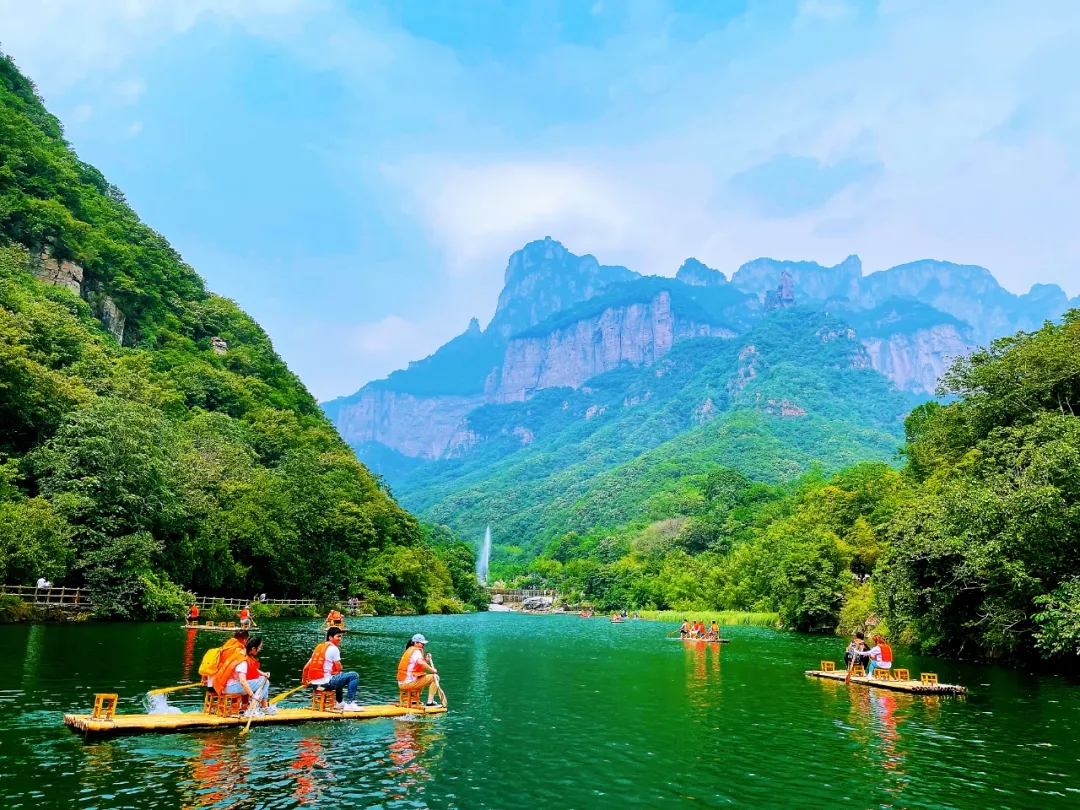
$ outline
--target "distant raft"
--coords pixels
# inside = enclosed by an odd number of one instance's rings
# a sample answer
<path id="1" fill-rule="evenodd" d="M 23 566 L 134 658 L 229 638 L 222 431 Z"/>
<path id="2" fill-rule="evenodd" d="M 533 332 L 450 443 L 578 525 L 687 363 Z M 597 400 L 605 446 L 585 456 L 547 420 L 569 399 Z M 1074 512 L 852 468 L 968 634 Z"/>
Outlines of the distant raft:
<path id="1" fill-rule="evenodd" d="M 242 628 L 252 632 L 259 630 L 259 626 L 253 624 L 245 628 L 234 622 L 228 623 L 223 622 L 216 624 L 213 622 L 207 622 L 204 624 L 183 623 L 182 629 L 225 633 L 234 633 Z"/>
<path id="2" fill-rule="evenodd" d="M 885 670 L 876 670 L 873 677 L 862 674 L 860 666 L 860 673 L 851 675 L 849 683 L 855 685 L 915 694 L 938 695 L 958 695 L 967 693 L 967 688 L 959 685 L 939 683 L 935 673 L 923 673 L 919 679 L 912 679 L 907 669 L 900 668 L 893 671 Z M 819 670 L 805 670 L 805 676 L 844 682 L 847 676 L 846 670 L 837 670 L 831 666 L 833 662 L 822 662 L 823 668 Z"/>
<path id="3" fill-rule="evenodd" d="M 249 719 L 245 716 L 228 716 L 199 712 L 173 714 L 115 714 L 110 717 L 96 717 L 92 714 L 64 714 L 64 722 L 72 731 L 88 735 L 113 735 L 147 733 L 181 733 L 214 729 L 244 727 Z M 307 708 L 279 708 L 275 715 L 258 715 L 251 719 L 251 726 L 268 725 L 285 725 L 309 722 L 362 720 L 420 714 L 442 714 L 447 710 L 441 706 L 406 708 L 393 703 L 365 707 L 360 711 L 318 711 Z"/>
<path id="4" fill-rule="evenodd" d="M 324 624 L 319 628 L 319 632 L 324 632 L 334 627 L 338 629 L 343 633 L 349 632 L 349 629 L 342 624 L 336 624 L 332 625 Z"/>

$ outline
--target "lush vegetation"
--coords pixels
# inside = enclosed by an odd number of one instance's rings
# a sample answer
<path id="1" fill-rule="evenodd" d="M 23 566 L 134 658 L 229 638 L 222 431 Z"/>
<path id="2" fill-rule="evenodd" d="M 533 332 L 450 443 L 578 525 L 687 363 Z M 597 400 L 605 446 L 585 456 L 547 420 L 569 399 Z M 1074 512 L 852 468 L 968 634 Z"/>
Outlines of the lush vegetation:
<path id="1" fill-rule="evenodd" d="M 871 625 L 896 639 L 945 654 L 970 657 L 1073 656 L 1080 652 L 1080 349 L 1080 311 L 1072 311 L 1062 323 L 1002 340 L 957 363 L 941 384 L 950 404 L 930 403 L 916 408 L 906 420 L 906 464 L 901 470 L 880 462 L 863 462 L 826 476 L 817 468 L 785 483 L 758 482 L 728 466 L 686 467 L 653 512 L 617 527 L 565 532 L 549 540 L 539 556 L 502 557 L 493 572 L 512 583 L 552 587 L 604 610 L 628 608 L 778 612 L 782 625 L 808 631 L 851 631 Z"/>
<path id="2" fill-rule="evenodd" d="M 99 172 L 78 159 L 63 139 L 62 129 L 9 59 L 0 57 L 0 581 L 29 584 L 42 575 L 59 584 L 90 586 L 98 614 L 119 617 L 175 616 L 182 612 L 188 589 L 206 594 L 310 596 L 331 599 L 354 594 L 387 613 L 461 610 L 456 584 L 471 601 L 460 545 L 449 551 L 429 545 L 424 532 L 345 446 L 306 389 L 277 356 L 266 334 L 232 302 L 213 295 L 161 236 L 146 227 Z M 79 291 L 40 282 L 41 267 L 66 262 L 83 270 Z M 102 324 L 102 314 L 114 306 L 127 317 L 120 343 Z"/>
<path id="3" fill-rule="evenodd" d="M 902 439 L 902 417 L 911 405 L 883 376 L 869 368 L 863 348 L 841 321 L 810 309 L 796 308 L 771 314 L 738 339 L 697 338 L 679 343 L 657 363 L 647 368 L 623 367 L 591 379 L 581 390 L 548 389 L 523 403 L 482 406 L 467 417 L 477 444 L 460 457 L 429 464 L 393 482 L 395 492 L 412 510 L 477 540 L 490 522 L 496 542 L 495 560 L 505 562 L 536 556 L 552 538 L 569 531 L 612 530 L 629 522 L 655 520 L 690 509 L 700 478 L 719 463 L 736 468 L 753 480 L 777 483 L 795 478 L 818 464 L 828 473 L 868 459 L 894 461 Z"/>

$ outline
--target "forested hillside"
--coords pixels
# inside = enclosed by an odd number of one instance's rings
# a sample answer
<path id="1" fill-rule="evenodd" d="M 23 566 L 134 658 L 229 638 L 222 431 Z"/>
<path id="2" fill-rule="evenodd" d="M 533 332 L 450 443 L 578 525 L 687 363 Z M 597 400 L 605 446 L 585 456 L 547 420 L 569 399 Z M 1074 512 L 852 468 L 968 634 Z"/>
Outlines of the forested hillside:
<path id="1" fill-rule="evenodd" d="M 962 657 L 1075 657 L 1080 647 L 1080 311 L 1073 310 L 1062 323 L 1004 339 L 956 364 L 943 382 L 942 393 L 954 398 L 949 404 L 930 403 L 919 407 L 906 419 L 906 463 L 900 470 L 883 463 L 860 463 L 829 476 L 816 469 L 784 484 L 757 482 L 730 468 L 728 459 L 713 453 L 710 464 L 680 466 L 670 472 L 674 497 L 650 515 L 658 520 L 565 533 L 550 540 L 540 558 L 497 571 L 514 582 L 553 586 L 603 607 L 701 608 L 778 611 L 785 626 L 806 630 L 855 630 L 870 624 L 892 638 L 945 654 Z"/>
<path id="2" fill-rule="evenodd" d="M 182 588 L 213 594 L 339 597 L 356 593 L 383 611 L 459 610 L 454 579 L 468 589 L 461 573 L 463 547 L 443 541 L 430 546 L 420 525 L 391 498 L 339 437 L 304 386 L 277 356 L 266 333 L 232 302 L 207 292 L 202 281 L 161 236 L 145 226 L 100 172 L 79 160 L 64 140 L 60 123 L 44 108 L 32 85 L 7 58 L 0 57 L 0 582 L 31 583 L 41 575 L 63 584 L 90 586 L 99 615 L 127 617 L 175 615 L 183 606 Z"/>
<path id="3" fill-rule="evenodd" d="M 843 322 L 817 311 L 799 307 L 773 313 L 736 341 L 699 338 L 679 343 L 655 365 L 641 368 L 625 366 L 593 378 L 581 389 L 557 388 L 540 392 L 526 402 L 482 406 L 468 415 L 461 431 L 460 455 L 421 467 L 395 483 L 395 491 L 411 508 L 470 537 L 482 536 L 486 524 L 493 526 L 497 562 L 528 558 L 565 531 L 587 532 L 664 517 L 693 494 L 693 482 L 717 464 L 732 465 L 754 480 L 775 483 L 790 480 L 818 465 L 830 472 L 865 459 L 897 461 L 896 451 L 902 440 L 902 419 L 912 403 L 869 366 L 863 347 Z"/>

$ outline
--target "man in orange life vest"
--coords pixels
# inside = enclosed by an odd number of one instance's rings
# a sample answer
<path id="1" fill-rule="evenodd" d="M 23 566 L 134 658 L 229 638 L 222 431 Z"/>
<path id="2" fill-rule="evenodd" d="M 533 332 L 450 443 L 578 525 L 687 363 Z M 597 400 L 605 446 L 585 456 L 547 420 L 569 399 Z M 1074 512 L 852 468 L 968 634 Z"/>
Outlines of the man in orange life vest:
<path id="1" fill-rule="evenodd" d="M 326 619 L 326 624 L 329 626 L 339 626 L 343 625 L 343 615 L 336 609 L 332 609 L 329 613 Z"/>
<path id="2" fill-rule="evenodd" d="M 421 689 L 425 686 L 430 686 L 427 701 L 427 706 L 436 706 L 434 699 L 437 692 L 441 694 L 440 684 L 436 669 L 432 665 L 430 656 L 424 657 L 424 647 L 427 642 L 425 637 L 421 634 L 415 634 L 405 650 L 399 662 L 397 677 L 399 688 L 407 686 L 416 689 Z"/>
<path id="3" fill-rule="evenodd" d="M 187 623 L 197 623 L 199 618 L 199 610 L 197 604 L 192 604 L 188 611 L 187 618 Z"/>
<path id="4" fill-rule="evenodd" d="M 250 628 L 252 623 L 251 618 L 251 613 L 249 607 L 246 606 L 239 612 L 240 626 L 244 628 Z"/>
<path id="5" fill-rule="evenodd" d="M 891 646 L 886 643 L 884 638 L 879 635 L 873 636 L 874 646 L 867 652 L 871 660 L 867 675 L 871 677 L 875 669 L 883 669 L 887 670 L 891 669 L 893 657 Z"/>
<path id="6" fill-rule="evenodd" d="M 302 681 L 322 689 L 335 691 L 336 697 L 335 708 L 345 711 L 361 711 L 362 707 L 354 702 L 359 680 L 357 672 L 342 672 L 340 645 L 342 635 L 341 628 L 331 627 L 326 634 L 326 641 L 317 645 L 303 670 Z"/>

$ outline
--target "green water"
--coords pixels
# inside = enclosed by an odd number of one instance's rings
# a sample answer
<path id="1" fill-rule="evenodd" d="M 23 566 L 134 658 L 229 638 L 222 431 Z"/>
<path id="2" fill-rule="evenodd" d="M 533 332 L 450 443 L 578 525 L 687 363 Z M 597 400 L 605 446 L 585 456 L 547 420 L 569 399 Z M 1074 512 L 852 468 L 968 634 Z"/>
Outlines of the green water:
<path id="1" fill-rule="evenodd" d="M 138 711 L 140 693 L 193 675 L 203 651 L 222 639 L 162 624 L 0 626 L 0 808 L 252 808 L 331 807 L 582 808 L 687 806 L 784 807 L 1080 807 L 1080 685 L 1061 677 L 1038 677 L 1006 669 L 900 655 L 900 662 L 972 688 L 966 699 L 912 697 L 808 679 L 802 673 L 823 658 L 842 658 L 839 640 L 730 627 L 731 644 L 719 650 L 663 640 L 671 626 L 642 621 L 613 625 L 602 619 L 485 614 L 472 616 L 353 620 L 343 648 L 346 667 L 361 672 L 361 702 L 384 702 L 396 696 L 393 671 L 408 634 L 425 632 L 451 702 L 451 713 L 435 717 L 256 728 L 244 738 L 235 730 L 83 740 L 62 726 L 62 712 L 89 709 L 94 691 L 118 691 L 124 711 Z M 268 622 L 263 662 L 277 684 L 293 679 L 318 637 L 315 621 Z M 191 710 L 202 700 L 191 691 L 174 696 L 173 703 Z"/>

